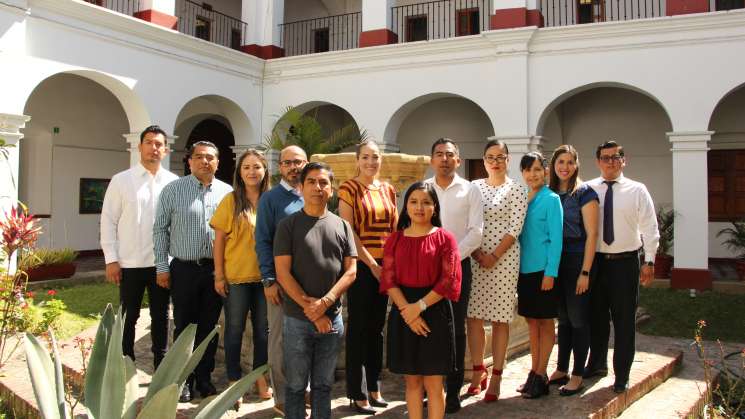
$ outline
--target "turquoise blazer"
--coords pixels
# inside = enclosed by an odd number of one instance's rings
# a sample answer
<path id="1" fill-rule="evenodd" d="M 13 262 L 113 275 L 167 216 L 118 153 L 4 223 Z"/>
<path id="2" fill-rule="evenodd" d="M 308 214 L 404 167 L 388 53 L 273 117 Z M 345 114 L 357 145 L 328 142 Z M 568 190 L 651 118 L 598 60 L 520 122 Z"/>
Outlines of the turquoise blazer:
<path id="1" fill-rule="evenodd" d="M 544 271 L 544 276 L 557 277 L 562 250 L 563 226 L 563 210 L 560 197 L 545 185 L 533 198 L 529 203 L 523 228 L 519 238 L 521 248 L 520 259 L 520 273 L 531 273 Z"/>

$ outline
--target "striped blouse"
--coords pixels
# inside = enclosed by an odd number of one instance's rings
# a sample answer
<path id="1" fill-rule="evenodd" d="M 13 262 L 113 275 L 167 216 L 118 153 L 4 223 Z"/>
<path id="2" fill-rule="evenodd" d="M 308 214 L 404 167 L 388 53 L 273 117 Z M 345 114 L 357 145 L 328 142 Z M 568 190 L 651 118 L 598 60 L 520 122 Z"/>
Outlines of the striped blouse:
<path id="1" fill-rule="evenodd" d="M 353 229 L 360 239 L 362 244 L 374 258 L 379 260 L 383 258 L 383 250 L 386 239 L 395 229 L 398 219 L 398 215 L 396 207 L 396 191 L 390 184 L 382 182 L 377 186 L 366 186 L 358 181 L 351 179 L 344 182 L 339 189 L 339 199 L 353 208 L 354 218 Z"/>

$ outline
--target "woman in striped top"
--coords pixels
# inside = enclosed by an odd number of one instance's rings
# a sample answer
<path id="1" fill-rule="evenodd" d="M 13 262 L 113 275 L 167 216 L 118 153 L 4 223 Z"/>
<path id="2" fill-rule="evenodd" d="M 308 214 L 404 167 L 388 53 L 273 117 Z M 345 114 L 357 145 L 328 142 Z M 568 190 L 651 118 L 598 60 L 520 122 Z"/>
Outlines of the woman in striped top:
<path id="1" fill-rule="evenodd" d="M 378 292 L 384 243 L 394 230 L 398 220 L 395 190 L 390 184 L 377 180 L 383 160 L 378 145 L 369 139 L 356 147 L 357 176 L 343 183 L 339 189 L 339 215 L 353 226 L 358 256 L 356 280 L 347 292 L 348 318 L 346 341 L 346 372 L 347 394 L 352 408 L 360 414 L 375 414 L 371 406 L 380 407 L 388 406 L 380 394 L 379 379 L 382 366 L 383 344 L 383 330 L 389 297 Z M 362 369 L 364 365 L 367 389 L 362 389 Z"/>

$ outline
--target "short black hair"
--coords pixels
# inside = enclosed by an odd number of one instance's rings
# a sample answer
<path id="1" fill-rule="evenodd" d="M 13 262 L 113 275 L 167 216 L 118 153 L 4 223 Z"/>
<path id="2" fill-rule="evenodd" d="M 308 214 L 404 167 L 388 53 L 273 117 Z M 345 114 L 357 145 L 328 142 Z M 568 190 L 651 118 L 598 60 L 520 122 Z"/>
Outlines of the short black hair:
<path id="1" fill-rule="evenodd" d="M 504 141 L 496 139 L 492 139 L 487 142 L 484 148 L 484 155 L 486 155 L 486 151 L 490 148 L 494 146 L 498 146 L 502 148 L 507 156 L 508 154 L 509 156 L 509 150 L 507 145 Z"/>
<path id="2" fill-rule="evenodd" d="M 140 137 L 140 143 L 142 143 L 146 134 L 151 133 L 163 135 L 164 139 L 167 139 L 168 137 L 167 133 L 158 125 L 151 125 L 146 128 L 141 132 Z"/>
<path id="3" fill-rule="evenodd" d="M 329 180 L 333 183 L 334 177 L 333 172 L 331 168 L 328 164 L 321 162 L 308 162 L 304 167 L 301 173 L 300 178 L 301 184 L 303 184 L 309 172 L 315 170 L 326 170 L 329 176 Z"/>
<path id="4" fill-rule="evenodd" d="M 217 146 L 213 143 L 209 141 L 204 140 L 200 140 L 195 142 L 189 146 L 187 150 L 188 156 L 190 159 L 193 154 L 195 149 L 200 146 L 209 147 L 213 148 L 215 151 L 216 157 L 220 158 L 219 157 L 219 150 Z"/>
<path id="5" fill-rule="evenodd" d="M 521 159 L 520 163 L 520 167 L 521 171 L 524 171 L 530 169 L 536 160 L 540 162 L 541 165 L 544 169 L 548 167 L 547 165 L 547 161 L 540 152 L 533 151 L 525 154 Z"/>
<path id="6" fill-rule="evenodd" d="M 621 157 L 625 156 L 624 155 L 624 152 L 623 147 L 615 141 L 613 140 L 609 140 L 598 145 L 596 149 L 596 158 L 599 159 L 601 154 L 601 150 L 605 149 L 614 148 L 619 148 L 618 152 Z"/>
<path id="7" fill-rule="evenodd" d="M 456 150 L 456 154 L 459 154 L 459 150 L 458 146 L 455 142 L 455 141 L 449 138 L 444 137 L 438 139 L 432 144 L 431 149 L 431 156 L 434 155 L 435 149 L 438 145 L 447 144 L 452 144 Z"/>
<path id="8" fill-rule="evenodd" d="M 431 220 L 432 225 L 438 227 L 442 227 L 442 224 L 440 214 L 440 204 L 436 192 L 432 183 L 419 181 L 411 185 L 407 190 L 404 196 L 404 206 L 399 218 L 397 226 L 397 230 L 402 230 L 409 227 L 411 224 L 411 219 L 406 209 L 408 200 L 413 191 L 422 190 L 427 192 L 434 204 L 434 211 Z"/>

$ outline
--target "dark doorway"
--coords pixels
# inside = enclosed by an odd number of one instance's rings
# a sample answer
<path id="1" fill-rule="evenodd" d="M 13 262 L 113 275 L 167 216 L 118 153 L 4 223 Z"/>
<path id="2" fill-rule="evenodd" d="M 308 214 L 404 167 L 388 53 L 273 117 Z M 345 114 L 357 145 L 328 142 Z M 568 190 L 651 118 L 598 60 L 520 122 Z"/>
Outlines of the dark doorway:
<path id="1" fill-rule="evenodd" d="M 488 173 L 485 168 L 483 159 L 467 159 L 467 172 L 466 174 L 469 181 L 486 178 L 488 177 Z"/>
<path id="2" fill-rule="evenodd" d="M 745 8 L 745 0 L 716 0 L 716 11 L 723 10 L 729 10 L 736 9 Z"/>
<path id="3" fill-rule="evenodd" d="M 229 128 L 223 123 L 213 119 L 206 119 L 195 126 L 189 137 L 186 145 L 187 149 L 194 143 L 198 141 L 209 141 L 213 143 L 218 147 L 219 153 L 219 164 L 217 174 L 217 178 L 227 183 L 232 185 L 232 178 L 235 165 L 234 156 L 231 146 L 235 145 L 233 134 Z M 184 175 L 190 174 L 189 166 L 187 161 L 185 161 Z"/>
<path id="4" fill-rule="evenodd" d="M 330 49 L 330 35 L 329 28 L 321 28 L 313 30 L 314 44 L 314 53 L 328 52 Z"/>
<path id="5" fill-rule="evenodd" d="M 456 30 L 456 36 L 462 36 L 480 34 L 480 17 L 478 8 L 470 8 L 468 9 L 462 9 L 457 11 Z"/>
<path id="6" fill-rule="evenodd" d="M 427 15 L 421 15 L 417 16 L 413 16 L 407 17 L 406 22 L 406 41 L 411 42 L 427 40 L 428 38 L 427 19 Z"/>

